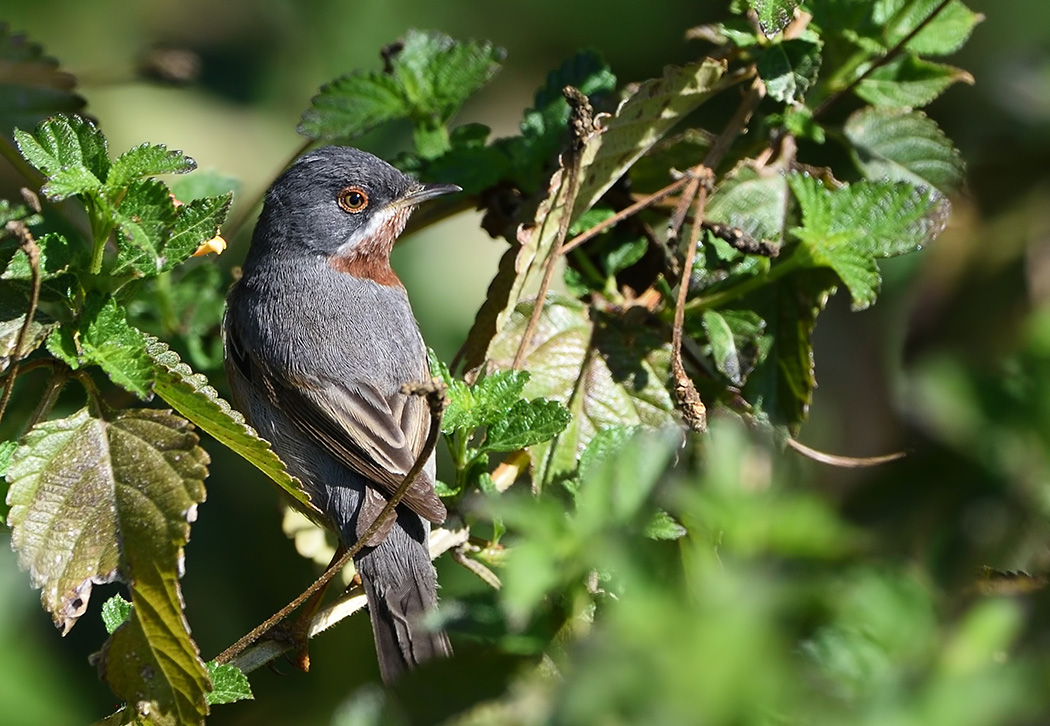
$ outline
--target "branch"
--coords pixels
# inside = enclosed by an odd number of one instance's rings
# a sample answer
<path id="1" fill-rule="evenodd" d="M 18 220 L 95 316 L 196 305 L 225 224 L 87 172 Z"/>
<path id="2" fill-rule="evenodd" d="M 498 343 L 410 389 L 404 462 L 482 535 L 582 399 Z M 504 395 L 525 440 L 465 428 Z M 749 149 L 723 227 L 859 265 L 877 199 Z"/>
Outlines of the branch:
<path id="1" fill-rule="evenodd" d="M 676 239 L 689 209 L 695 197 L 695 205 L 690 237 L 682 272 L 676 303 L 672 333 L 672 358 L 671 363 L 675 397 L 686 421 L 693 430 L 700 432 L 706 431 L 706 409 L 692 380 L 685 370 L 682 360 L 682 344 L 685 312 L 691 274 L 699 241 L 710 184 L 713 177 L 713 172 L 738 135 L 743 131 L 765 93 L 764 83 L 756 77 L 733 117 L 711 147 L 701 165 L 693 168 L 689 183 L 671 218 L 668 233 L 669 240 Z"/>
<path id="2" fill-rule="evenodd" d="M 531 316 L 524 331 L 512 364 L 512 369 L 520 369 L 524 361 L 525 355 L 541 316 L 557 260 L 564 254 L 565 243 L 579 186 L 579 173 L 582 153 L 588 136 L 594 131 L 593 110 L 586 96 L 573 86 L 565 86 L 563 93 L 571 109 L 570 127 L 574 134 L 567 153 L 569 163 L 563 164 L 568 177 L 564 177 L 558 192 L 566 195 L 565 205 L 559 223 L 558 232 L 546 262 L 544 273 Z"/>
<path id="3" fill-rule="evenodd" d="M 431 412 L 430 432 L 413 465 L 373 522 L 359 537 L 356 543 L 345 552 L 341 558 L 330 564 L 327 570 L 308 588 L 294 600 L 225 650 L 215 659 L 219 663 L 229 663 L 249 646 L 256 642 L 318 592 L 325 588 L 336 573 L 340 572 L 379 530 L 388 516 L 394 511 L 432 454 L 440 434 L 440 421 L 447 403 L 445 395 L 446 387 L 440 379 L 434 378 L 428 383 L 405 384 L 401 389 L 404 394 L 426 396 Z"/>
<path id="4" fill-rule="evenodd" d="M 307 634 L 310 639 L 364 608 L 367 602 L 359 588 L 354 588 L 329 606 L 317 612 L 311 620 Z M 279 657 L 296 645 L 278 640 L 263 640 L 243 649 L 239 654 L 225 661 L 217 657 L 218 662 L 227 662 L 245 673 L 253 671 Z M 431 532 L 429 543 L 430 557 L 435 559 L 445 552 L 459 547 L 469 539 L 469 529 L 465 528 L 450 530 L 442 528 Z"/>

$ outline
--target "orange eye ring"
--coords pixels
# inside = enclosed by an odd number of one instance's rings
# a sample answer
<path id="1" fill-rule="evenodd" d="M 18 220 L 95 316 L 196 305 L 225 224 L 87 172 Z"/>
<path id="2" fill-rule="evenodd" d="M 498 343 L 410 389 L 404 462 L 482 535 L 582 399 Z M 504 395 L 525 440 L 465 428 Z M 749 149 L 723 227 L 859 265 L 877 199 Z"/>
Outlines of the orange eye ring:
<path id="1" fill-rule="evenodd" d="M 337 197 L 338 205 L 345 211 L 354 214 L 362 212 L 368 205 L 369 201 L 367 193 L 358 186 L 348 186 L 340 191 Z"/>

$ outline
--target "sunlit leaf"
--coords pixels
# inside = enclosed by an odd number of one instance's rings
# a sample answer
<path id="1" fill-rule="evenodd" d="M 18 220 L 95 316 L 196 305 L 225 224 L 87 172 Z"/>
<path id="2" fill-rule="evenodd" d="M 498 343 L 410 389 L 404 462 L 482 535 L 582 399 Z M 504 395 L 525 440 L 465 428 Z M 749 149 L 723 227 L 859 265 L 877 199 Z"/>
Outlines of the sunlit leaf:
<path id="1" fill-rule="evenodd" d="M 15 131 L 15 138 L 24 157 L 38 169 L 48 175 L 49 179 L 41 189 L 50 199 L 59 200 L 79 194 L 91 193 L 100 189 L 110 167 L 106 139 L 93 122 L 77 115 L 63 115 L 50 118 L 42 122 L 30 133 L 20 129 Z"/>
<path id="2" fill-rule="evenodd" d="M 963 182 L 965 169 L 959 153 L 934 121 L 920 112 L 901 109 L 887 109 L 867 108 L 850 115 L 845 127 L 845 133 L 850 141 L 855 160 L 868 178 L 902 180 L 915 184 L 932 186 L 947 194 L 957 191 Z"/>
<path id="3" fill-rule="evenodd" d="M 530 398 L 539 397 L 560 401 L 569 409 L 572 419 L 567 428 L 550 443 L 531 447 L 530 452 L 535 468 L 535 482 L 543 482 L 553 475 L 569 473 L 576 468 L 577 459 L 597 432 L 607 427 L 640 424 L 658 428 L 674 421 L 672 398 L 665 385 L 669 378 L 669 346 L 659 333 L 631 315 L 616 315 L 591 312 L 579 301 L 551 296 L 547 301 L 535 333 L 526 352 L 524 367 L 531 373 L 523 394 Z M 509 366 L 533 308 L 527 301 L 518 306 L 504 331 L 493 341 L 492 358 L 495 366 Z"/>

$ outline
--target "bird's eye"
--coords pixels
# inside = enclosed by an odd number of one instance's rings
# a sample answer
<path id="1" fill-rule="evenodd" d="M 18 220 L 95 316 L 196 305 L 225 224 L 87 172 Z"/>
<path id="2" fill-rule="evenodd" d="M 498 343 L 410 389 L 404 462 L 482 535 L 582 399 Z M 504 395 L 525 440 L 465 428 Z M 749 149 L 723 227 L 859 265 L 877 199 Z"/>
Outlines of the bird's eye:
<path id="1" fill-rule="evenodd" d="M 362 211 L 367 207 L 369 202 L 367 194 L 360 187 L 354 186 L 349 186 L 340 191 L 337 198 L 340 207 L 347 212 L 352 213 L 358 213 Z"/>

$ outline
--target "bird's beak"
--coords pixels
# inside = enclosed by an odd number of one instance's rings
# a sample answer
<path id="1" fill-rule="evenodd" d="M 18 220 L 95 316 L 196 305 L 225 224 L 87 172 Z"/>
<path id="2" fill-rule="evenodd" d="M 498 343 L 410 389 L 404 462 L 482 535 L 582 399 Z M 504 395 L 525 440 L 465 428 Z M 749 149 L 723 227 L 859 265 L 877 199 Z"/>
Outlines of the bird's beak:
<path id="1" fill-rule="evenodd" d="M 455 184 L 441 183 L 424 183 L 415 186 L 408 191 L 394 202 L 395 205 L 413 207 L 430 199 L 445 195 L 462 191 L 462 188 Z"/>

